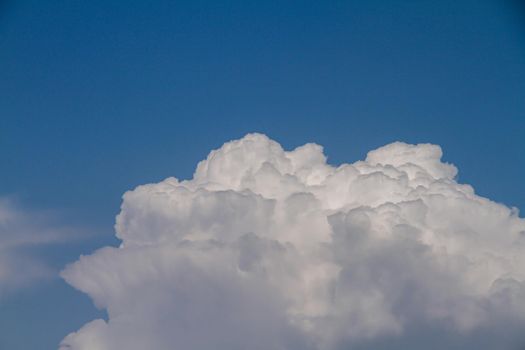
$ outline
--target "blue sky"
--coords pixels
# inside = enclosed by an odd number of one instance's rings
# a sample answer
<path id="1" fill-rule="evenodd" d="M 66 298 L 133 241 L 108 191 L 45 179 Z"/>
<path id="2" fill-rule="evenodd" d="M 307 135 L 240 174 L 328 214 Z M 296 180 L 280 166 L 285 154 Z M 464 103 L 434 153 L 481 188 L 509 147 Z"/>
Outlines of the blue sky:
<path id="1" fill-rule="evenodd" d="M 254 131 L 265 133 L 289 149 L 310 141 L 323 145 L 331 163 L 352 162 L 365 157 L 367 151 L 397 140 L 410 143 L 431 142 L 442 146 L 446 160 L 459 167 L 459 181 L 471 184 L 479 194 L 525 211 L 525 20 L 523 9 L 512 2 L 492 1 L 225 1 L 51 1 L 10 0 L 0 8 L 0 195 L 12 197 L 25 211 L 52 212 L 55 223 L 89 233 L 85 238 L 54 246 L 30 247 L 30 253 L 40 257 L 57 270 L 102 245 L 117 245 L 112 228 L 124 192 L 144 183 L 157 182 L 169 176 L 190 178 L 197 162 L 224 142 Z M 68 333 L 100 314 L 86 297 L 56 277 L 0 299 L 0 349 L 52 349 Z"/>

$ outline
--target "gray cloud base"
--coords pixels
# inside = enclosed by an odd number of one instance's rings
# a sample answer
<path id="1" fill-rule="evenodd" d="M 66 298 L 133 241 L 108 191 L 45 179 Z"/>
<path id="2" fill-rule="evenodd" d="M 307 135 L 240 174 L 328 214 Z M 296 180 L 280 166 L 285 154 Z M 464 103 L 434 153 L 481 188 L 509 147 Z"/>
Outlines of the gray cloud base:
<path id="1" fill-rule="evenodd" d="M 333 167 L 327 164 L 321 145 L 307 144 L 289 152 L 262 134 L 250 134 L 241 139 L 227 143 L 199 163 L 192 180 L 183 182 L 171 177 L 159 183 L 140 186 L 125 194 L 115 230 L 122 242 L 120 248 L 105 247 L 67 267 L 61 274 L 68 283 L 91 297 L 97 306 L 108 311 L 108 320 L 93 320 L 63 340 L 60 349 L 89 350 L 130 349 L 229 349 L 397 349 L 488 348 L 519 345 L 519 328 L 525 324 L 525 223 L 518 211 L 476 195 L 470 186 L 455 182 L 456 168 L 441 161 L 441 149 L 436 145 L 394 143 L 370 152 L 365 160 Z"/>

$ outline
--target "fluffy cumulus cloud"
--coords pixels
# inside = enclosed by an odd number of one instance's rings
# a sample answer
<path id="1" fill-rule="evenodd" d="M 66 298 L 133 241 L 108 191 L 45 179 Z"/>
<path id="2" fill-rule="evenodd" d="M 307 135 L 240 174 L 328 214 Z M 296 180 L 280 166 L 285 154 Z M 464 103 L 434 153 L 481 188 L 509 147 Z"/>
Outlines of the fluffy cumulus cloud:
<path id="1" fill-rule="evenodd" d="M 456 182 L 457 168 L 442 161 L 441 147 L 428 144 L 411 145 L 397 142 L 369 152 L 365 160 L 338 166 L 329 165 L 320 145 L 308 144 L 287 152 L 276 142 L 260 134 L 250 134 L 241 139 L 227 143 L 199 163 L 192 179 L 184 182 L 172 177 L 158 183 L 140 186 L 124 195 L 121 211 L 116 220 L 116 233 L 122 244 L 118 247 L 105 247 L 67 267 L 62 274 L 68 283 L 90 296 L 98 307 L 107 310 L 108 318 L 91 321 L 62 341 L 61 349 L 88 350 L 140 349 L 217 350 L 443 349 L 496 348 L 519 344 L 519 330 L 525 323 L 525 220 L 519 217 L 517 210 L 476 195 L 471 186 Z"/>
<path id="2" fill-rule="evenodd" d="M 0 298 L 21 288 L 27 287 L 38 281 L 56 276 L 56 272 L 39 259 L 30 253 L 31 249 L 45 245 L 57 243 L 65 240 L 68 235 L 66 227 L 58 227 L 52 224 L 48 215 L 40 213 L 23 210 L 10 199 L 0 197 Z"/>

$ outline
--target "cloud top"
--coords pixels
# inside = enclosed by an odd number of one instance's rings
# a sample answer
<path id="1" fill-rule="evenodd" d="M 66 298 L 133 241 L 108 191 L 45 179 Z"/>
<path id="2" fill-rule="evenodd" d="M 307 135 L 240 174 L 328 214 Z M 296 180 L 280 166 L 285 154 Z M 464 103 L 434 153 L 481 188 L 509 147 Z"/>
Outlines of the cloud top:
<path id="1" fill-rule="evenodd" d="M 413 145 L 397 142 L 369 152 L 365 160 L 335 167 L 328 164 L 321 146 L 310 143 L 287 152 L 276 142 L 261 134 L 250 134 L 241 139 L 226 143 L 199 163 L 192 180 L 180 181 L 172 177 L 159 183 L 140 186 L 124 195 L 121 211 L 116 220 L 116 233 L 122 242 L 119 248 L 105 247 L 67 267 L 62 274 L 68 283 L 90 296 L 98 306 L 108 311 L 108 320 L 95 320 L 65 338 L 60 349 L 88 350 L 125 349 L 309 349 L 378 348 L 385 338 L 415 348 L 423 346 L 417 333 L 443 334 L 442 344 L 474 344 L 477 335 L 488 330 L 498 333 L 524 323 L 525 317 L 525 223 L 515 210 L 476 195 L 472 187 L 455 182 L 457 168 L 441 161 L 442 152 L 439 146 L 427 144 Z"/>

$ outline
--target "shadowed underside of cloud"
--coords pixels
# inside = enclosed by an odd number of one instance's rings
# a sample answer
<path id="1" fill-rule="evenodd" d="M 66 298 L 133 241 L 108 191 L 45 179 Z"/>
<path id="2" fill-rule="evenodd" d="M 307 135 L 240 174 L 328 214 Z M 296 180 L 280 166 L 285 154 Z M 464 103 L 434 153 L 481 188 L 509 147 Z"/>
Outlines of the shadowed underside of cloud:
<path id="1" fill-rule="evenodd" d="M 394 143 L 370 152 L 365 160 L 336 167 L 327 164 L 321 145 L 307 144 L 289 152 L 262 134 L 250 134 L 239 140 L 226 143 L 198 164 L 193 179 L 184 182 L 171 177 L 159 183 L 140 186 L 125 194 L 115 231 L 122 242 L 120 248 L 105 247 L 67 267 L 62 274 L 68 283 L 90 296 L 98 307 L 108 310 L 108 320 L 94 320 L 62 340 L 61 349 L 90 350 L 131 349 L 231 350 L 260 349 L 494 349 L 519 345 L 519 330 L 525 323 L 525 222 L 515 210 L 476 195 L 470 186 L 455 182 L 456 168 L 441 161 L 441 149 L 436 145 Z"/>

